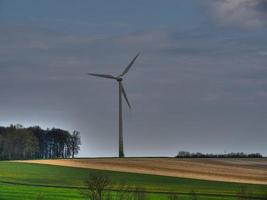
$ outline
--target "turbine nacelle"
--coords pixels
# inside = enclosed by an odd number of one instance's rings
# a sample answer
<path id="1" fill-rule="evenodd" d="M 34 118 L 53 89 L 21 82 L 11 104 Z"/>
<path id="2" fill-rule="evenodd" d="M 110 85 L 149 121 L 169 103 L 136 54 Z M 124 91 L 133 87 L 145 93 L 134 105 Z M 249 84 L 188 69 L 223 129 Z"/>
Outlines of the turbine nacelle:
<path id="1" fill-rule="evenodd" d="M 117 79 L 116 80 L 119 82 L 120 82 L 124 79 L 120 76 L 115 78 Z"/>

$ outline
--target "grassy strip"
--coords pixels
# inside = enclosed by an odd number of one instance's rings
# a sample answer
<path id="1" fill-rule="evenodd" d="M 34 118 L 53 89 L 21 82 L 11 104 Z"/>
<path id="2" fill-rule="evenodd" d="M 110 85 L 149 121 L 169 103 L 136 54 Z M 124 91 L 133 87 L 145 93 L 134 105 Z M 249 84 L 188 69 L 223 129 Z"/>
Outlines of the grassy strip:
<path id="1" fill-rule="evenodd" d="M 70 189 L 75 189 L 81 191 L 86 189 L 86 187 L 82 187 L 66 186 L 45 185 L 39 184 L 20 183 L 16 182 L 0 181 L 1 184 L 4 185 L 24 186 L 37 187 L 43 188 Z M 246 197 L 255 199 L 263 199 L 263 197 L 251 196 L 233 195 L 218 194 L 214 194 L 210 193 L 211 194 L 205 193 L 194 193 L 198 196 L 207 197 L 213 197 L 220 198 L 218 197 L 229 198 L 239 198 Z M 173 195 L 186 196 L 190 196 L 192 192 L 172 192 L 156 191 L 138 190 L 141 191 L 147 194 L 154 195 L 152 194 L 159 195 Z M 110 188 L 111 189 L 106 189 L 106 191 L 117 192 L 130 192 L 128 193 L 134 192 L 134 189 L 129 189 L 127 190 L 123 189 L 119 189 L 119 186 L 118 189 Z"/>
<path id="2" fill-rule="evenodd" d="M 23 199 L 31 200 L 35 200 L 41 197 L 42 197 L 43 200 L 51 200 L 49 199 L 58 200 L 65 200 L 69 199 L 78 200 L 84 199 L 82 195 L 80 194 L 80 190 L 74 189 L 68 189 L 48 187 L 49 188 L 37 186 L 39 187 L 30 186 L 14 185 L 4 185 L 0 184 L 0 199 L 16 200 Z M 238 199 L 235 197 L 231 197 L 213 196 L 201 195 L 197 195 L 199 200 L 231 200 Z M 169 194 L 148 193 L 146 196 L 147 196 L 149 200 L 168 200 Z M 183 195 L 184 194 L 179 194 L 179 199 L 184 200 L 191 200 L 191 194 Z"/>

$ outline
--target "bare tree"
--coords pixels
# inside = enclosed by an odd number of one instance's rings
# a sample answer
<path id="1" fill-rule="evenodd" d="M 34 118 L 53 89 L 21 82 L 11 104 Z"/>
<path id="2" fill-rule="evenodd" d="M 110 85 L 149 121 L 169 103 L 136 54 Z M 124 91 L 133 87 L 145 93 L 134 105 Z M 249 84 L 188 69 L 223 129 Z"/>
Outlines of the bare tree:
<path id="1" fill-rule="evenodd" d="M 170 194 L 168 197 L 169 200 L 179 200 L 180 199 L 178 195 L 176 194 Z"/>
<path id="2" fill-rule="evenodd" d="M 147 194 L 145 191 L 145 189 L 137 187 L 136 187 L 133 193 L 133 199 L 136 200 L 144 200 L 148 199 Z"/>
<path id="3" fill-rule="evenodd" d="M 128 185 L 124 183 L 121 183 L 114 188 L 113 195 L 114 198 L 112 199 L 119 200 L 135 200 L 134 197 L 134 191 L 133 191 L 131 186 L 128 186 Z M 107 198 L 104 200 L 110 200 L 113 198 Z"/>
<path id="4" fill-rule="evenodd" d="M 197 200 L 198 199 L 197 195 L 193 190 L 191 193 L 191 199 L 193 200 Z"/>
<path id="5" fill-rule="evenodd" d="M 44 199 L 44 195 L 42 193 L 38 193 L 37 198 L 36 196 L 36 200 L 43 200 Z"/>
<path id="6" fill-rule="evenodd" d="M 250 192 L 248 190 L 246 186 L 242 186 L 240 189 L 240 190 L 237 194 L 239 200 L 250 200 L 252 197 L 254 195 Z"/>
<path id="7" fill-rule="evenodd" d="M 82 192 L 86 199 L 91 200 L 102 200 L 103 194 L 105 189 L 107 189 L 111 184 L 111 180 L 109 177 L 102 174 L 98 174 L 94 173 L 92 174 L 90 174 L 88 178 L 85 181 L 86 189 L 87 190 Z"/>

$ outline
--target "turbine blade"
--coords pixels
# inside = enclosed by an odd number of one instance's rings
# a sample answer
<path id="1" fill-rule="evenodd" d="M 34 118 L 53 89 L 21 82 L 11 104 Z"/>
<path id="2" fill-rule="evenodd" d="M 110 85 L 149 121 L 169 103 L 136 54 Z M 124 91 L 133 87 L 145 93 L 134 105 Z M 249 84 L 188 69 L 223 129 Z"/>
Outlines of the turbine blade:
<path id="1" fill-rule="evenodd" d="M 138 53 L 128 65 L 120 76 L 124 76 L 129 70 L 139 55 L 141 53 Z"/>
<path id="2" fill-rule="evenodd" d="M 122 91 L 122 93 L 130 109 L 131 109 L 131 106 L 126 94 L 125 90 L 123 86 L 124 85 L 121 85 Z"/>
<path id="3" fill-rule="evenodd" d="M 116 79 L 114 76 L 105 74 L 100 74 L 90 73 L 86 73 L 89 75 L 98 77 L 112 79 Z"/>

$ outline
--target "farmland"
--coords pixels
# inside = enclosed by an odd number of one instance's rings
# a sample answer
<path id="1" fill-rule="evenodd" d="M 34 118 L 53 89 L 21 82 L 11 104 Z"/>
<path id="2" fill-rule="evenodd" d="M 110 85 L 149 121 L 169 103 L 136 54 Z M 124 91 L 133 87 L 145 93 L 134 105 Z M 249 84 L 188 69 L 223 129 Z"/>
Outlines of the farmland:
<path id="1" fill-rule="evenodd" d="M 52 160 L 50 165 L 46 164 L 25 163 L 17 162 L 0 162 L 0 199 L 23 199 L 52 199 L 84 199 L 81 195 L 81 191 L 84 187 L 84 180 L 91 173 L 95 173 L 102 174 L 111 178 L 113 183 L 112 189 L 118 189 L 120 185 L 127 184 L 128 188 L 135 187 L 139 187 L 148 192 L 150 199 L 167 199 L 168 193 L 178 193 L 182 199 L 189 199 L 189 195 L 194 191 L 198 195 L 199 199 L 236 199 L 241 188 L 245 188 L 248 193 L 256 197 L 261 197 L 265 195 L 267 190 L 267 185 L 261 184 L 238 183 L 217 181 L 194 179 L 178 177 L 147 174 L 127 172 L 120 172 L 119 169 L 111 168 L 111 170 L 97 169 L 91 169 L 87 166 L 80 167 L 78 163 L 87 161 L 87 163 L 93 162 L 110 162 L 110 160 L 114 162 L 127 162 L 127 160 L 122 161 L 118 159 L 74 159 L 76 160 Z M 254 164 L 250 164 L 239 162 L 238 166 L 246 164 L 248 169 L 253 170 L 267 170 L 264 165 Z M 68 162 L 77 162 L 77 166 L 58 166 L 60 161 L 62 165 Z M 236 161 L 227 161 L 235 170 Z M 39 159 L 31 162 L 41 162 Z M 266 174 L 263 174 L 263 178 L 266 178 Z M 259 163 L 266 162 L 265 160 Z M 217 161 L 212 161 L 218 164 Z M 116 164 L 112 163 L 113 167 Z M 103 164 L 102 166 L 108 167 Z M 132 158 L 133 160 L 138 158 Z"/>
<path id="2" fill-rule="evenodd" d="M 29 163 L 45 164 L 74 167 L 96 169 L 118 171 L 123 172 L 142 173 L 147 174 L 169 176 L 195 179 L 233 182 L 244 183 L 267 184 L 267 159 L 262 158 L 258 159 L 186 159 L 164 158 L 126 158 L 122 159 L 106 158 L 99 159 L 76 159 L 72 160 L 68 159 L 42 160 L 25 161 Z"/>

